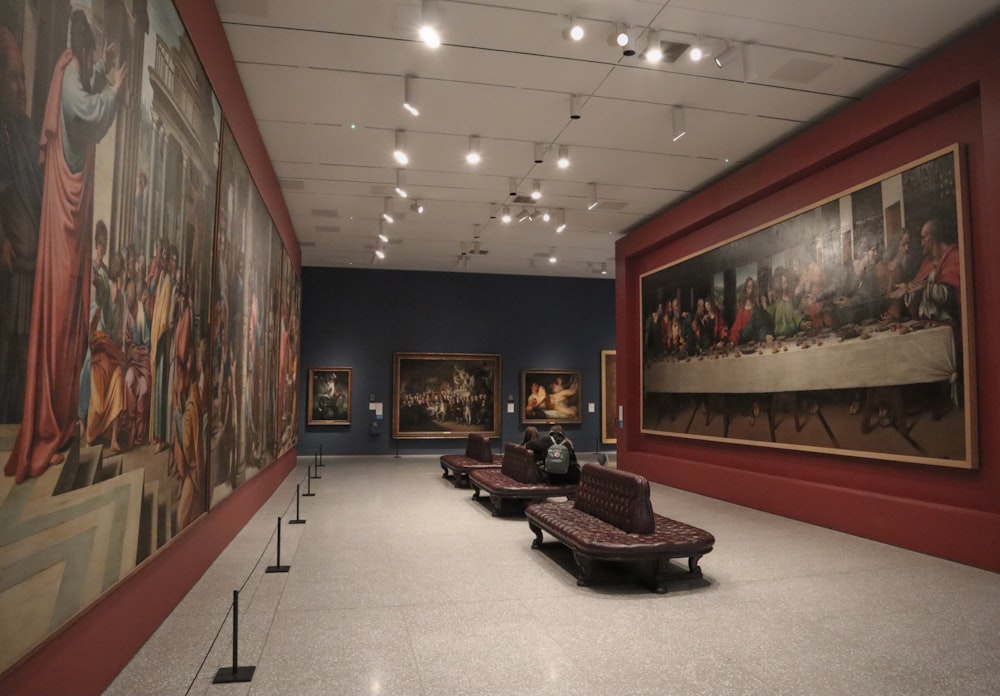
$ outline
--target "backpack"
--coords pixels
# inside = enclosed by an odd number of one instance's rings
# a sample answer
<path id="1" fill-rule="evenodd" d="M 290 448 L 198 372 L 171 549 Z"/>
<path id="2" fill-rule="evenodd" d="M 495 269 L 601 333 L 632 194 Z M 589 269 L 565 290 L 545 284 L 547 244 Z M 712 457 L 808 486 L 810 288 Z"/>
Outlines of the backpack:
<path id="1" fill-rule="evenodd" d="M 553 444 L 548 447 L 544 463 L 544 469 L 546 473 L 553 474 L 566 474 L 569 469 L 571 456 L 570 451 L 567 445 L 563 444 L 565 440 L 558 442 L 550 436 L 552 440 Z"/>

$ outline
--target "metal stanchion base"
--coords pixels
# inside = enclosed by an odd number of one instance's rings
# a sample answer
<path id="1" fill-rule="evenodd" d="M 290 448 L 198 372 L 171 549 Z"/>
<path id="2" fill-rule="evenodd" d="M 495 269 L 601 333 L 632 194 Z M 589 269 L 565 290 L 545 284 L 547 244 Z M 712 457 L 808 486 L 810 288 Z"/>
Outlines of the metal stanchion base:
<path id="1" fill-rule="evenodd" d="M 301 519 L 292 519 L 294 520 L 289 520 L 288 524 L 305 524 L 307 520 Z"/>
<path id="2" fill-rule="evenodd" d="M 290 569 L 290 565 L 274 565 L 266 568 L 266 573 L 287 573 Z"/>
<path id="3" fill-rule="evenodd" d="M 213 683 L 232 683 L 247 682 L 251 681 L 255 670 L 255 666 L 241 666 L 234 669 L 230 667 L 226 668 L 220 668 L 213 679 Z"/>
<path id="4" fill-rule="evenodd" d="M 311 497 L 317 495 L 314 493 L 308 492 L 304 494 L 302 494 L 302 497 Z"/>

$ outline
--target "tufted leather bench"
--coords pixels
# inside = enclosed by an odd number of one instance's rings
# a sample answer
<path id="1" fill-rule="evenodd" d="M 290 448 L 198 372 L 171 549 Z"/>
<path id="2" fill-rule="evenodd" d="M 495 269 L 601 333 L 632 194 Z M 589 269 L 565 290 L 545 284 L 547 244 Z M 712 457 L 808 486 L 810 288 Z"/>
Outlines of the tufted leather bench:
<path id="1" fill-rule="evenodd" d="M 489 494 L 493 509 L 493 516 L 500 516 L 506 511 L 521 512 L 528 503 L 539 502 L 551 497 L 566 497 L 571 499 L 576 495 L 577 484 L 549 484 L 542 481 L 534 453 L 522 446 L 514 443 L 506 443 L 500 469 L 479 469 L 469 473 L 469 483 L 474 490 L 473 499 L 479 500 L 481 491 L 485 491 Z"/>
<path id="2" fill-rule="evenodd" d="M 478 469 L 490 468 L 499 469 L 501 457 L 492 453 L 489 437 L 481 433 L 470 433 L 467 438 L 465 454 L 451 454 L 441 455 L 440 464 L 443 470 L 442 478 L 448 478 L 451 472 L 454 487 L 468 487 L 468 473 Z"/>
<path id="3" fill-rule="evenodd" d="M 595 560 L 623 562 L 636 561 L 652 561 L 655 565 L 655 593 L 665 593 L 668 580 L 698 578 L 703 575 L 697 561 L 713 549 L 715 537 L 706 531 L 656 514 L 652 511 L 649 483 L 645 478 L 629 472 L 588 464 L 583 466 L 576 498 L 574 502 L 546 502 L 529 505 L 525 511 L 529 526 L 536 536 L 531 548 L 540 548 L 543 529 L 570 548 L 580 569 L 577 584 L 582 586 L 588 584 Z M 672 558 L 688 558 L 687 573 L 670 572 Z"/>

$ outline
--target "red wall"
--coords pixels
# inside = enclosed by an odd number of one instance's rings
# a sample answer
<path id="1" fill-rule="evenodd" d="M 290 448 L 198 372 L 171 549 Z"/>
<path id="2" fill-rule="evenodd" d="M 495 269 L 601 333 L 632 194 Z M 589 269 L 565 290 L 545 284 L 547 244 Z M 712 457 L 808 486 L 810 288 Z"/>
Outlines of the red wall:
<path id="1" fill-rule="evenodd" d="M 165 549 L 145 562 L 136 572 L 0 679 L 0 694 L 7 696 L 47 694 L 99 694 L 106 688 L 294 467 L 297 451 L 295 447 L 174 539 Z M 269 210 L 295 269 L 301 268 L 301 251 L 280 188 L 250 109 L 214 3 L 203 0 L 174 0 L 202 61 L 220 103 L 259 190 Z"/>
<path id="2" fill-rule="evenodd" d="M 657 482 L 1000 572 L 1000 411 L 991 397 L 998 382 L 1000 326 L 990 312 L 1000 292 L 1000 276 L 989 261 L 1000 258 L 1000 58 L 994 48 L 1000 43 L 1000 22 L 995 22 L 953 46 L 905 76 L 661 215 L 618 242 L 616 302 L 619 384 L 625 395 L 626 425 L 618 440 L 618 465 Z M 955 142 L 966 145 L 970 212 L 980 466 L 973 471 L 640 434 L 640 389 L 620 385 L 640 385 L 640 338 L 639 275 L 814 203 Z"/>

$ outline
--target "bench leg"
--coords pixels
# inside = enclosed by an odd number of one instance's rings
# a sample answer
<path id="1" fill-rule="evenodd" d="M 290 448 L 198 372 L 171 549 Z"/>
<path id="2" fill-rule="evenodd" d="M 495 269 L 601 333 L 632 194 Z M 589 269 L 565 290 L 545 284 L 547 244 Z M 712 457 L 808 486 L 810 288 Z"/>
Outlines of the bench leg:
<path id="1" fill-rule="evenodd" d="M 580 570 L 577 579 L 577 586 L 584 586 L 588 585 L 592 572 L 594 563 L 593 560 L 574 551 L 573 554 L 575 560 Z"/>
<path id="2" fill-rule="evenodd" d="M 542 542 L 542 532 L 541 528 L 537 526 L 533 523 L 529 521 L 529 527 L 536 537 L 533 541 L 531 545 L 531 549 L 540 549 Z"/>
<path id="3" fill-rule="evenodd" d="M 689 571 L 689 575 L 693 577 L 700 578 L 702 577 L 702 572 L 698 563 L 702 555 L 689 557 L 688 561 Z"/>
<path id="4" fill-rule="evenodd" d="M 447 479 L 449 477 L 447 468 L 442 462 L 441 467 L 443 471 L 442 478 L 446 478 Z"/>
<path id="5" fill-rule="evenodd" d="M 470 478 L 470 484 L 474 490 L 472 497 L 472 499 L 478 501 L 480 498 L 480 488 L 473 483 Z"/>
<path id="6" fill-rule="evenodd" d="M 490 499 L 493 507 L 492 516 L 497 517 L 503 515 L 504 509 L 504 499 L 497 496 L 491 494 Z"/>

